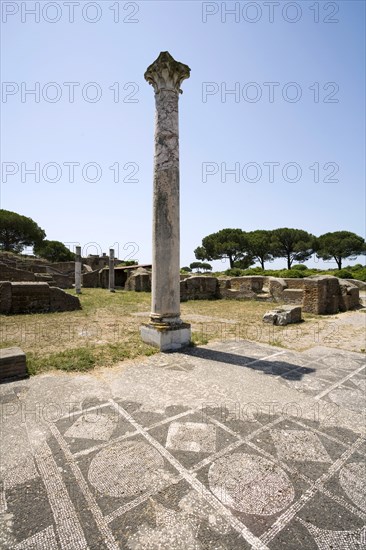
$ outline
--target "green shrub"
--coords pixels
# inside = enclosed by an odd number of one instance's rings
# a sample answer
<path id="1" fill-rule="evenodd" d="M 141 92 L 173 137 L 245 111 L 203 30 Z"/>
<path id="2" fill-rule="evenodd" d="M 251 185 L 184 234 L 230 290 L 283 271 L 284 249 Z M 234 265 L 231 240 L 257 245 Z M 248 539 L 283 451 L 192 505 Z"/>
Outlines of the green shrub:
<path id="1" fill-rule="evenodd" d="M 306 276 L 303 271 L 299 271 L 295 269 L 291 269 L 291 270 L 284 269 L 284 270 L 279 271 L 277 277 L 286 278 L 302 278 Z"/>
<path id="2" fill-rule="evenodd" d="M 292 266 L 292 270 L 293 269 L 300 271 L 304 271 L 308 269 L 306 265 L 304 264 L 296 264 Z"/>
<path id="3" fill-rule="evenodd" d="M 233 268 L 231 269 L 227 269 L 225 272 L 225 274 L 229 276 L 236 277 L 243 276 L 243 275 L 245 272 L 246 271 L 239 268 Z"/>
<path id="4" fill-rule="evenodd" d="M 366 282 L 366 267 L 362 267 L 362 268 L 352 272 L 353 276 L 353 278 L 361 281 Z"/>
<path id="5" fill-rule="evenodd" d="M 245 275 L 262 275 L 266 272 L 262 268 L 258 266 L 259 267 L 249 268 L 245 270 L 244 269 Z"/>
<path id="6" fill-rule="evenodd" d="M 353 279 L 354 277 L 351 271 L 345 269 L 341 269 L 334 272 L 334 275 L 339 278 L 344 279 Z"/>

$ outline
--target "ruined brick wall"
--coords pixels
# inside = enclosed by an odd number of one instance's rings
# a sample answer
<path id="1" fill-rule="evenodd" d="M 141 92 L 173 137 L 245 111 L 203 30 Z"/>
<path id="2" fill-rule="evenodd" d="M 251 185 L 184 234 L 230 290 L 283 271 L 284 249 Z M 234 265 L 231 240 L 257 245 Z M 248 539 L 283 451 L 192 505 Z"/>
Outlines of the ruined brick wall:
<path id="1" fill-rule="evenodd" d="M 180 281 L 181 297 L 181 301 L 191 300 L 208 299 L 215 299 L 219 297 L 219 285 L 217 277 L 203 276 L 193 276 Z"/>
<path id="2" fill-rule="evenodd" d="M 321 276 L 314 278 L 304 278 L 304 292 L 303 311 L 318 314 L 334 314 L 340 311 L 345 311 L 357 307 L 359 303 L 359 289 L 353 285 L 344 284 L 342 281 L 335 277 L 329 276 Z"/>
<path id="3" fill-rule="evenodd" d="M 101 286 L 100 281 L 99 270 L 96 270 L 83 274 L 83 287 L 88 288 L 97 288 Z"/>
<path id="4" fill-rule="evenodd" d="M 62 273 L 71 273 L 75 271 L 75 262 L 73 261 L 68 261 L 64 262 L 57 262 L 50 264 L 51 268 L 58 271 Z"/>
<path id="5" fill-rule="evenodd" d="M 304 292 L 303 289 L 289 288 L 285 288 L 287 289 L 284 289 L 282 294 L 282 298 L 285 304 L 291 304 L 302 305 L 303 301 Z"/>
<path id="6" fill-rule="evenodd" d="M 3 281 L 5 282 L 0 282 L 0 314 L 7 314 L 10 312 L 11 308 L 12 296 L 11 287 L 11 283 L 7 281 Z"/>
<path id="7" fill-rule="evenodd" d="M 81 309 L 80 301 L 77 297 L 66 293 L 62 290 L 56 287 L 50 287 L 47 283 L 31 282 L 0 282 L 0 313 L 7 314 L 36 313 L 42 313 L 60 311 L 71 311 Z"/>
<path id="8" fill-rule="evenodd" d="M 303 290 L 304 286 L 303 278 L 286 278 L 282 279 L 284 280 L 286 284 L 288 289 L 299 289 Z"/>
<path id="9" fill-rule="evenodd" d="M 0 280 L 5 281 L 35 281 L 36 279 L 35 275 L 29 271 L 21 270 L 11 266 L 4 263 L 0 263 Z"/>
<path id="10" fill-rule="evenodd" d="M 333 314 L 355 308 L 359 303 L 359 290 L 356 286 L 332 276 L 318 276 L 309 278 L 297 279 L 288 278 L 284 279 L 269 277 L 269 291 L 275 301 L 282 301 L 288 304 L 293 304 L 302 305 L 304 312 L 319 314 Z"/>
<path id="11" fill-rule="evenodd" d="M 52 285 L 62 289 L 69 289 L 73 288 L 74 280 L 74 274 L 70 275 L 52 272 L 52 278 L 54 282 Z"/>

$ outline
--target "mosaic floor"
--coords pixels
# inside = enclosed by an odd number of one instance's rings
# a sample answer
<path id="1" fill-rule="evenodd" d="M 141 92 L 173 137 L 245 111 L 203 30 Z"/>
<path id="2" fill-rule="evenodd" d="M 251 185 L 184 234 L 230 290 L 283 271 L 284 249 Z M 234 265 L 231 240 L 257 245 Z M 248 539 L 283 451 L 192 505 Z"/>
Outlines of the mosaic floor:
<path id="1" fill-rule="evenodd" d="M 60 550 L 109 549 L 154 550 L 247 549 L 362 549 L 366 547 L 366 442 L 362 415 L 365 411 L 365 364 L 363 355 L 317 347 L 304 354 L 242 341 L 222 343 L 189 350 L 184 354 L 159 354 L 120 371 L 116 370 L 98 376 L 40 376 L 30 380 L 1 386 L 3 435 L 4 439 L 0 509 L 1 534 L 0 547 L 18 550 Z"/>

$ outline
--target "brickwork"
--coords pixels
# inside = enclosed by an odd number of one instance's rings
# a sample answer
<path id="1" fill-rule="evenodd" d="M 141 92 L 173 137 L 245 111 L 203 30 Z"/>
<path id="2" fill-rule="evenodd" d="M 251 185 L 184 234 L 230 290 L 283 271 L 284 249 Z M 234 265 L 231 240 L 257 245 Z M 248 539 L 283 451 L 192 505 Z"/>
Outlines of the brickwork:
<path id="1" fill-rule="evenodd" d="M 66 293 L 62 290 L 56 287 L 50 287 L 47 283 L 31 282 L 0 282 L 0 313 L 5 314 L 40 313 L 62 311 L 71 311 L 81 309 L 79 298 Z"/>

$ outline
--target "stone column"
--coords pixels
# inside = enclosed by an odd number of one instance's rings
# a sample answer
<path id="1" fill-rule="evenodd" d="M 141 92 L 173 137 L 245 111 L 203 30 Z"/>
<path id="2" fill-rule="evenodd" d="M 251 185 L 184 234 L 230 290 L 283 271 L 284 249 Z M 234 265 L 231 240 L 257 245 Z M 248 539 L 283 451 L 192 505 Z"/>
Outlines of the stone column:
<path id="1" fill-rule="evenodd" d="M 81 247 L 76 245 L 75 271 L 75 288 L 76 294 L 80 294 L 81 292 L 81 278 L 82 266 L 81 251 Z"/>
<path id="2" fill-rule="evenodd" d="M 113 293 L 115 292 L 115 273 L 114 266 L 115 268 L 114 261 L 114 249 L 110 249 L 109 252 L 109 291 Z"/>
<path id="3" fill-rule="evenodd" d="M 155 147 L 154 170 L 153 213 L 152 297 L 152 303 L 150 323 L 141 327 L 142 340 L 164 350 L 178 349 L 190 342 L 190 325 L 183 323 L 180 317 L 180 233 L 179 210 L 179 149 L 178 104 L 181 82 L 190 77 L 190 70 L 188 66 L 178 62 L 167 52 L 162 52 L 153 64 L 148 67 L 144 75 L 146 80 L 153 86 L 155 94 Z"/>

